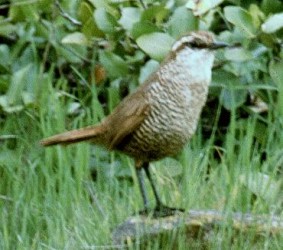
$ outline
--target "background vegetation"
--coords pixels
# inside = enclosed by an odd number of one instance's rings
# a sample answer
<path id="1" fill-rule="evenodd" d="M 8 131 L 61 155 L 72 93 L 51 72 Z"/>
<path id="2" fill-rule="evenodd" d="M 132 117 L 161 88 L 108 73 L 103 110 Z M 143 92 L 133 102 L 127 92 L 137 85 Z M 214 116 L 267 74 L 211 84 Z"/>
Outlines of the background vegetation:
<path id="1" fill-rule="evenodd" d="M 174 204 L 187 209 L 215 209 L 227 212 L 237 211 L 259 214 L 282 215 L 283 119 L 283 62 L 282 40 L 283 30 L 283 2 L 279 0 L 212 0 L 189 1 L 179 0 L 148 1 L 87 0 L 83 1 L 73 0 L 54 1 L 46 0 L 1 0 L 0 5 L 0 145 L 0 210 L 0 249 L 88 249 L 111 245 L 111 229 L 142 207 L 133 172 L 132 161 L 127 157 L 85 144 L 81 144 L 64 148 L 60 147 L 42 149 L 37 142 L 42 138 L 65 130 L 97 123 L 114 108 L 121 99 L 143 82 L 165 56 L 174 40 L 184 33 L 194 30 L 209 30 L 215 33 L 220 40 L 232 43 L 240 43 L 242 47 L 218 52 L 209 99 L 202 116 L 197 134 L 183 152 L 174 159 L 167 159 L 153 164 L 157 183 L 163 200 L 170 205 Z M 214 240 L 208 242 L 209 248 L 234 248 L 281 249 L 283 238 L 267 237 L 254 241 L 252 235 L 240 235 L 232 241 L 232 234 L 228 227 L 216 230 Z M 202 241 L 194 243 L 200 248 Z"/>

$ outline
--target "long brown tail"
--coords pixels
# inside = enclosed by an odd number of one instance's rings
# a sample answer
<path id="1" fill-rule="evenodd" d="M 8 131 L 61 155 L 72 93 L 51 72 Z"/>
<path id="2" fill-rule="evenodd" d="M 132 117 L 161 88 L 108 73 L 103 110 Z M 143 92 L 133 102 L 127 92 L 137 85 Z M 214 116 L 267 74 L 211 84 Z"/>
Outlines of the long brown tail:
<path id="1" fill-rule="evenodd" d="M 59 134 L 46 138 L 40 141 L 40 144 L 44 146 L 51 146 L 59 144 L 67 145 L 68 144 L 75 143 L 79 142 L 94 139 L 95 141 L 95 138 L 100 136 L 104 131 L 103 127 L 102 127 L 98 125 L 98 126 L 82 128 L 83 129 L 74 130 Z"/>

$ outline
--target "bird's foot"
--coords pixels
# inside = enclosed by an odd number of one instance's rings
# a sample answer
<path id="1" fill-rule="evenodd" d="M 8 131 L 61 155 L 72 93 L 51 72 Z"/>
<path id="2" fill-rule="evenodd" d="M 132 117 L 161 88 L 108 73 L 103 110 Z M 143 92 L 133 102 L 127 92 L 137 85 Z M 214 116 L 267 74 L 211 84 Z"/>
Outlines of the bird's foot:
<path id="1" fill-rule="evenodd" d="M 186 212 L 185 211 L 185 210 L 181 208 L 174 208 L 166 206 L 162 204 L 158 204 L 154 209 L 146 208 L 138 213 L 141 215 L 152 216 L 153 218 L 157 218 L 170 216 L 182 213 Z"/>
<path id="2" fill-rule="evenodd" d="M 153 211 L 153 217 L 157 218 L 160 217 L 165 217 L 174 215 L 182 213 L 186 212 L 185 211 L 185 210 L 181 208 L 175 208 L 166 206 L 162 204 L 160 204 L 156 206 Z"/>

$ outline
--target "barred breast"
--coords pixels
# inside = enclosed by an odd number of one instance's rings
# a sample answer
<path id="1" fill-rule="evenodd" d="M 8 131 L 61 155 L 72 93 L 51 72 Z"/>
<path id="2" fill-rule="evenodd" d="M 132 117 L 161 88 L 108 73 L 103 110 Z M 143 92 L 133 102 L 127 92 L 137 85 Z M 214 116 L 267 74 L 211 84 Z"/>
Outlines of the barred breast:
<path id="1" fill-rule="evenodd" d="M 146 118 L 130 137 L 122 150 L 129 155 L 140 160 L 149 161 L 157 160 L 178 153 L 184 146 L 195 132 L 200 114 L 207 97 L 208 87 L 210 81 L 211 75 L 205 75 L 205 71 L 200 77 L 193 75 L 187 70 L 188 64 L 184 61 L 187 51 L 184 51 L 183 56 L 178 58 L 162 65 L 151 82 L 144 90 L 145 95 L 150 108 L 149 112 Z"/>

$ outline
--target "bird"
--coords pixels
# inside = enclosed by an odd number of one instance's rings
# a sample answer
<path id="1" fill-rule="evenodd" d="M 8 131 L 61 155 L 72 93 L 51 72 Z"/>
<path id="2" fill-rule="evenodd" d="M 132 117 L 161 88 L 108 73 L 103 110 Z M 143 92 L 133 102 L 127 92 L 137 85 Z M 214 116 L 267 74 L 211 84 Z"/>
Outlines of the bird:
<path id="1" fill-rule="evenodd" d="M 160 198 L 150 171 L 150 163 L 168 157 L 176 155 L 189 141 L 195 133 L 202 109 L 206 102 L 211 78 L 215 50 L 229 46 L 227 43 L 215 40 L 213 33 L 206 31 L 193 31 L 182 36 L 174 42 L 168 54 L 155 72 L 150 75 L 134 92 L 125 97 L 109 115 L 96 125 L 61 133 L 39 141 L 44 146 L 51 146 L 59 144 L 66 145 L 83 141 L 88 141 L 111 150 L 119 151 L 133 158 L 139 187 L 145 209 L 141 210 L 141 214 L 151 214 L 156 217 L 168 216 L 185 210 L 180 208 L 173 208 L 165 205 Z M 143 170 L 147 176 L 155 198 L 155 208 L 150 208 L 145 186 Z"/>

